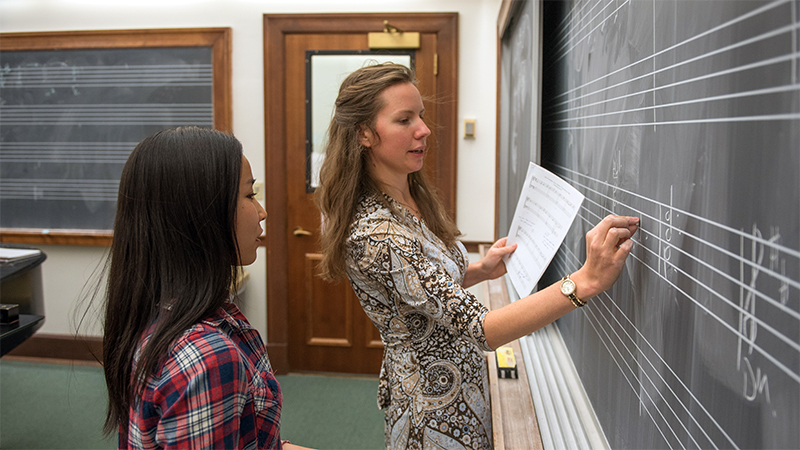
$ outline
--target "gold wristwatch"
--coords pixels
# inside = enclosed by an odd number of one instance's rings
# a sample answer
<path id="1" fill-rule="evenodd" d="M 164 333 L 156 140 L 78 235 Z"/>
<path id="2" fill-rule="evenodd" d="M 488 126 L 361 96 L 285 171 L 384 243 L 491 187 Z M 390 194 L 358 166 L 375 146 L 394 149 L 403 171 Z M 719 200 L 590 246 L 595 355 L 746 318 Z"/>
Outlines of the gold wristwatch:
<path id="1" fill-rule="evenodd" d="M 560 290 L 564 295 L 568 297 L 576 308 L 582 307 L 586 305 L 586 302 L 577 297 L 576 292 L 577 288 L 575 282 L 569 278 L 569 275 L 565 275 L 561 281 Z"/>

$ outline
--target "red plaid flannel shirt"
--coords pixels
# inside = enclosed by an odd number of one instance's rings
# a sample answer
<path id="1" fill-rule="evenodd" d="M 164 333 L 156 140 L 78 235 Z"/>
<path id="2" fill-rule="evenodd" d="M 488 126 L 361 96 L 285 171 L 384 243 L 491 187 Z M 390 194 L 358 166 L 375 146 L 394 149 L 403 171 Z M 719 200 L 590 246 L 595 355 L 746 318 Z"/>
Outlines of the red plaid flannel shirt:
<path id="1" fill-rule="evenodd" d="M 282 399 L 279 385 L 272 372 L 264 344 L 257 332 L 233 303 L 227 303 L 211 317 L 197 324 L 183 334 L 172 347 L 159 375 L 148 378 L 143 395 L 130 409 L 130 419 L 127 429 L 121 426 L 119 433 L 119 449 L 133 449 L 211 448 L 220 449 L 281 449 L 279 425 Z"/>

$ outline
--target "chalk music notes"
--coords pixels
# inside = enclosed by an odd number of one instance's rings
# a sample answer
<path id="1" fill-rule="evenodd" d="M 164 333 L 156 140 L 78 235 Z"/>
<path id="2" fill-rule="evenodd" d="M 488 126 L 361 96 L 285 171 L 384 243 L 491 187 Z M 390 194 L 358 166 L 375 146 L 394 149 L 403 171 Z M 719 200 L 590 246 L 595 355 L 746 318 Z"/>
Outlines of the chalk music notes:
<path id="1" fill-rule="evenodd" d="M 518 244 L 516 251 L 504 259 L 510 280 L 520 297 L 529 295 L 557 251 L 575 218 L 584 198 L 582 194 L 561 178 L 538 165 L 530 162 L 525 181 L 509 231 L 507 245 Z"/>

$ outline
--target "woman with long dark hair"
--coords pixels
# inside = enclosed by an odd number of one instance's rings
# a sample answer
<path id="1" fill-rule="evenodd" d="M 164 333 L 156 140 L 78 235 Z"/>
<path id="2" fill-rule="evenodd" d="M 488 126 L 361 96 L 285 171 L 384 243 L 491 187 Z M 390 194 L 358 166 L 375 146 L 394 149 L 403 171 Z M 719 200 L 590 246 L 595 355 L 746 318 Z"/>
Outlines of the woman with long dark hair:
<path id="1" fill-rule="evenodd" d="M 104 324 L 103 359 L 109 398 L 105 432 L 119 431 L 119 448 L 281 448 L 280 432 L 281 394 L 261 338 L 233 302 L 237 288 L 237 270 L 255 261 L 261 230 L 260 222 L 267 216 L 254 194 L 252 172 L 239 140 L 228 134 L 195 126 L 160 131 L 144 139 L 131 154 L 121 176 L 110 260 Z"/>
<path id="2" fill-rule="evenodd" d="M 425 109 L 412 72 L 402 65 L 384 64 L 363 67 L 345 78 L 338 93 L 316 199 L 324 218 L 321 265 L 323 277 L 334 281 L 347 275 L 362 306 L 380 332 L 385 349 L 381 372 L 378 405 L 385 410 L 386 448 L 491 449 L 492 428 L 485 353 L 532 332 L 581 305 L 614 284 L 632 247 L 631 237 L 638 227 L 638 218 L 609 216 L 587 234 L 587 259 L 583 267 L 564 280 L 498 310 L 489 311 L 464 288 L 506 273 L 502 257 L 517 248 L 505 245 L 505 238 L 494 244 L 482 261 L 469 264 L 464 246 L 458 241 L 459 233 L 421 169 L 430 132 L 423 118 Z"/>

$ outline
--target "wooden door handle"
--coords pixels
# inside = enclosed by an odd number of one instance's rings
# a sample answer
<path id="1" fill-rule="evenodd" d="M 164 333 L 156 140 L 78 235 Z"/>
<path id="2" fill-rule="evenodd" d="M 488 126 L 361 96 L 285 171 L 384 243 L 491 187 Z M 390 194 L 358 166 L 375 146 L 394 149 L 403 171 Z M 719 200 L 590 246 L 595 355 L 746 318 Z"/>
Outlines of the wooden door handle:
<path id="1" fill-rule="evenodd" d="M 302 227 L 298 226 L 293 230 L 293 234 L 296 236 L 308 236 L 312 235 L 312 233 L 308 231 L 303 229 Z"/>

